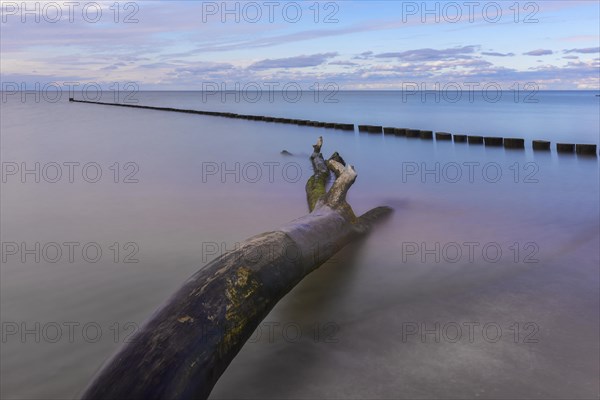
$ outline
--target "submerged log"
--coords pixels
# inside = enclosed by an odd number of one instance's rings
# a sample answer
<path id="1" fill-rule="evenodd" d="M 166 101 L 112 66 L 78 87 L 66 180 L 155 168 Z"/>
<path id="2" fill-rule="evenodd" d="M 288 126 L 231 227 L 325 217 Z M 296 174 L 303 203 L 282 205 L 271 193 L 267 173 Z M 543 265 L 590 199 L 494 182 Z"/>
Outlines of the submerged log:
<path id="1" fill-rule="evenodd" d="M 557 152 L 562 153 L 574 153 L 575 151 L 575 144 L 567 143 L 557 143 Z"/>
<path id="2" fill-rule="evenodd" d="M 433 131 L 427 130 L 421 130 L 420 133 L 420 137 L 421 139 L 432 140 L 433 138 Z"/>
<path id="3" fill-rule="evenodd" d="M 520 138 L 504 138 L 504 147 L 508 149 L 524 149 L 525 145 L 525 143 L 524 139 Z"/>
<path id="4" fill-rule="evenodd" d="M 533 150 L 540 151 L 550 151 L 551 142 L 550 141 L 540 140 L 533 140 L 532 144 Z"/>
<path id="5" fill-rule="evenodd" d="M 469 135 L 467 138 L 469 144 L 483 144 L 484 140 L 482 136 L 478 136 Z"/>
<path id="6" fill-rule="evenodd" d="M 392 211 L 388 207 L 378 207 L 357 218 L 345 197 L 357 176 L 353 166 L 343 164 L 343 160 L 337 153 L 326 162 L 321 154 L 322 138 L 319 138 L 311 158 L 314 174 L 306 185 L 307 198 L 311 212 L 277 230 L 252 237 L 241 243 L 239 247 L 218 257 L 196 273 L 150 318 L 132 339 L 109 360 L 83 394 L 83 399 L 206 399 L 219 378 L 258 326 L 279 300 L 306 276 L 351 241 L 368 232 L 372 222 Z M 330 172 L 334 172 L 336 178 L 330 189 L 326 190 Z"/>
<path id="7" fill-rule="evenodd" d="M 504 145 L 503 144 L 504 139 L 501 137 L 484 137 L 485 145 L 486 146 L 492 146 L 496 147 Z"/>
<path id="8" fill-rule="evenodd" d="M 443 132 L 436 132 L 436 140 L 439 141 L 451 141 L 452 139 L 452 135 L 451 133 Z"/>
<path id="9" fill-rule="evenodd" d="M 593 144 L 576 144 L 576 153 L 579 155 L 596 156 L 597 150 L 597 145 Z"/>

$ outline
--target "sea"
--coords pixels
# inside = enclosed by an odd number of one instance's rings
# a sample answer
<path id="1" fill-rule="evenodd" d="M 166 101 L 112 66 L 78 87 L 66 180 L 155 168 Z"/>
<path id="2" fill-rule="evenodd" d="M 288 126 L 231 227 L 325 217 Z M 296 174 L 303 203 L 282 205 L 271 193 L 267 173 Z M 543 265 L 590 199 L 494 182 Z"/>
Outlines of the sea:
<path id="1" fill-rule="evenodd" d="M 357 216 L 382 204 L 394 208 L 392 216 L 374 225 L 370 234 L 344 248 L 304 280 L 277 304 L 221 377 L 210 399 L 463 399 L 598 399 L 600 368 L 600 202 L 598 157 L 556 153 L 556 143 L 600 144 L 600 98 L 596 91 L 558 91 L 486 93 L 351 91 L 296 92 L 160 92 L 104 93 L 101 99 L 89 93 L 75 93 L 75 99 L 238 113 L 339 123 L 368 124 L 471 135 L 525 138 L 525 150 L 258 121 L 70 102 L 68 96 L 2 94 L 0 132 L 2 183 L 0 196 L 2 259 L 0 271 L 1 395 L 3 399 L 76 399 L 105 361 L 141 327 L 146 319 L 192 274 L 251 235 L 273 230 L 307 213 L 305 185 L 311 174 L 311 146 L 322 136 L 325 158 L 337 151 L 359 174 L 347 197 Z M 532 151 L 531 140 L 551 140 L 551 151 Z"/>

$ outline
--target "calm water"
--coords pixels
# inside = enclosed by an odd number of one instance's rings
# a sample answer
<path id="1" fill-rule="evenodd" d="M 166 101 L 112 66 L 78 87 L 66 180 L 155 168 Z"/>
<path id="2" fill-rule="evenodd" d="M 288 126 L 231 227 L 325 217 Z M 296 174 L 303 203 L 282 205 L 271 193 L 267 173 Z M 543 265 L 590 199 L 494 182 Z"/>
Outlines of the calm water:
<path id="1" fill-rule="evenodd" d="M 5 181 L 1 194 L 3 261 L 0 272 L 2 337 L 1 396 L 8 399 L 76 398 L 102 363 L 190 275 L 215 257 L 215 247 L 231 248 L 246 237 L 276 228 L 306 212 L 304 185 L 311 173 L 308 153 L 319 134 L 324 137 L 324 155 L 339 151 L 360 174 L 348 198 L 357 214 L 379 205 L 392 205 L 396 212 L 363 240 L 344 249 L 285 296 L 227 370 L 213 392 L 213 399 L 250 398 L 598 398 L 599 364 L 599 171 L 597 159 L 520 151 L 221 118 L 71 103 L 56 103 L 10 100 L 2 104 L 1 152 Z M 316 102 L 310 93 L 294 104 L 279 97 L 254 103 L 213 96 L 204 101 L 201 93 L 137 93 L 140 104 L 252 113 L 286 117 L 410 127 L 459 133 L 499 135 L 598 144 L 600 98 L 591 92 L 538 92 L 538 103 L 515 102 L 509 95 L 495 104 L 478 99 L 454 103 L 403 99 L 399 93 L 337 93 L 338 104 Z M 33 171 L 39 162 L 40 183 L 33 173 L 20 176 L 23 167 Z M 220 172 L 208 176 L 205 169 L 216 165 Z M 73 243 L 72 261 L 66 243 Z M 294 156 L 279 155 L 284 148 Z M 74 169 L 70 183 L 68 164 Z"/>

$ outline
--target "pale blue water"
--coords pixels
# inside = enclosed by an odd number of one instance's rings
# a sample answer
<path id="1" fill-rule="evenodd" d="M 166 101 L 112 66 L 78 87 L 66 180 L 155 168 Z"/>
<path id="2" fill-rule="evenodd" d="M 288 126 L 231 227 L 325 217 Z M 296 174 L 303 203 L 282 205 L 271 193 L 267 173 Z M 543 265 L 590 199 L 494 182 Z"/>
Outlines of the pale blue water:
<path id="1" fill-rule="evenodd" d="M 1 192 L 2 242 L 20 244 L 80 242 L 72 263 L 65 254 L 55 263 L 49 262 L 54 253 L 42 254 L 37 264 L 32 255 L 7 255 L 0 271 L 2 337 L 2 399 L 74 398 L 128 335 L 190 275 L 214 257 L 214 244 L 230 248 L 246 237 L 275 228 L 307 212 L 303 185 L 311 174 L 308 156 L 317 137 L 323 135 L 325 157 L 337 150 L 360 174 L 348 199 L 358 214 L 380 204 L 395 207 L 393 218 L 378 226 L 367 239 L 347 247 L 285 297 L 227 370 L 211 396 L 216 399 L 227 398 L 597 398 L 599 367 L 599 176 L 598 159 L 535 153 L 529 147 L 522 151 L 223 118 L 70 103 L 60 103 L 9 101 L 2 104 L 1 153 L 3 168 L 40 165 L 40 183 L 31 176 L 7 175 Z M 298 104 L 279 100 L 256 102 L 203 101 L 200 92 L 139 92 L 140 104 L 261 114 L 284 117 L 371 124 L 598 144 L 600 98 L 592 92 L 542 92 L 537 104 L 502 102 L 424 103 L 419 100 L 405 103 L 396 92 L 338 93 L 338 104 L 318 103 L 306 95 Z M 64 162 L 97 163 L 103 174 L 97 183 L 87 183 L 78 168 L 70 184 Z M 233 169 L 240 163 L 239 183 L 234 175 L 202 175 L 208 164 Z M 104 251 L 96 263 L 86 260 L 78 249 L 87 243 L 95 243 Z M 63 178 L 52 184 L 51 162 L 63 165 Z M 422 324 L 442 337 L 406 333 Z M 453 323 L 463 327 L 463 338 L 453 343 Z M 471 261 L 466 243 L 479 243 Z M 52 344 L 55 335 L 52 323 L 60 325 L 62 336 Z M 276 163 L 272 182 L 264 163 Z M 453 242 L 464 252 L 455 262 Z M 479 323 L 469 341 L 468 323 Z M 291 158 L 279 155 L 283 148 L 295 154 Z M 438 244 L 448 251 L 427 253 Z M 261 179 L 250 169 L 261 165 Z M 129 174 L 139 183 L 122 183 Z M 497 261 L 492 251 L 498 248 L 503 252 Z M 130 254 L 138 263 L 122 262 Z M 73 341 L 69 337 L 68 324 L 74 327 Z M 424 250 L 411 254 L 414 243 Z M 95 327 L 103 331 L 95 342 Z M 503 330 L 495 341 L 495 327 Z M 114 242 L 120 250 L 115 261 Z M 480 330 L 488 323 L 487 337 Z"/>
<path id="2" fill-rule="evenodd" d="M 467 134 L 567 141 L 598 143 L 600 128 L 600 99 L 595 91 L 506 91 L 500 92 L 462 91 L 422 92 L 374 91 L 370 92 L 348 91 L 337 92 L 330 88 L 298 93 L 290 89 L 289 93 L 273 92 L 218 92 L 149 92 L 132 95 L 131 100 L 139 100 L 140 104 L 264 115 L 325 121 L 392 126 Z M 105 93 L 104 100 L 111 101 L 111 96 Z"/>

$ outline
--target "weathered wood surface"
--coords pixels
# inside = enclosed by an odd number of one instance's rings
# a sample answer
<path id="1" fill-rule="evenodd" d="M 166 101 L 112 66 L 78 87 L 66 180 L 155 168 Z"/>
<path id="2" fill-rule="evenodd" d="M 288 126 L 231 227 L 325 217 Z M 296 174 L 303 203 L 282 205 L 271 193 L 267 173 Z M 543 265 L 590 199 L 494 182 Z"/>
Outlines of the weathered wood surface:
<path id="1" fill-rule="evenodd" d="M 346 200 L 346 193 L 357 177 L 354 167 L 345 165 L 338 153 L 325 162 L 321 153 L 322 138 L 320 138 L 311 157 L 314 173 L 307 184 L 306 190 L 310 213 L 275 231 L 264 233 L 247 239 L 235 250 L 221 255 L 195 274 L 153 315 L 128 344 L 109 360 L 83 394 L 83 399 L 207 399 L 218 379 L 258 326 L 279 300 L 306 276 L 351 241 L 367 233 L 372 222 L 392 211 L 386 207 L 379 207 L 357 218 Z M 336 177 L 329 191 L 325 190 L 331 170 Z"/>

